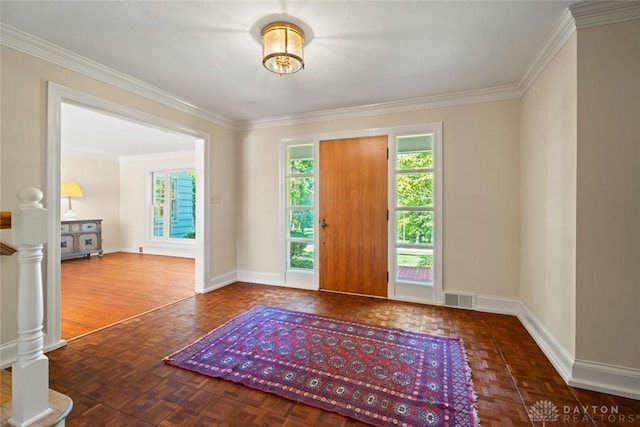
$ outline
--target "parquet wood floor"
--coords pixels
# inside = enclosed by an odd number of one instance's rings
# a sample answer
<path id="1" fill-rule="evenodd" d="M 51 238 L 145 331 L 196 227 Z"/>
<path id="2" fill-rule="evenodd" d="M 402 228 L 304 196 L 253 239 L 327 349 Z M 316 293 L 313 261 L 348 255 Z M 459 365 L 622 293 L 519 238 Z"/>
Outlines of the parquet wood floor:
<path id="1" fill-rule="evenodd" d="M 61 331 L 63 339 L 71 339 L 134 316 L 193 295 L 195 287 L 195 259 L 151 255 L 147 254 L 113 253 L 101 257 L 81 258 L 62 261 L 61 266 Z"/>
<path id="2" fill-rule="evenodd" d="M 275 306 L 353 321 L 397 327 L 416 332 L 464 338 L 478 399 L 477 405 L 482 426 L 541 426 L 542 422 L 531 422 L 526 410 L 540 400 L 547 400 L 558 407 L 560 420 L 546 425 L 603 426 L 640 426 L 640 401 L 575 389 L 566 385 L 516 317 L 362 297 L 243 283 L 237 283 L 208 293 L 190 297 L 173 304 L 71 341 L 66 347 L 50 353 L 50 387 L 68 395 L 74 400 L 74 408 L 67 420 L 67 426 L 283 426 L 287 427 L 328 426 L 358 426 L 362 424 L 335 414 L 300 404 L 230 382 L 211 378 L 163 364 L 163 357 L 186 345 L 235 316 L 258 304 Z M 599 410 L 581 410 L 583 406 L 602 408 L 617 407 L 621 418 L 603 418 Z M 565 406 L 571 413 L 565 415 Z"/>

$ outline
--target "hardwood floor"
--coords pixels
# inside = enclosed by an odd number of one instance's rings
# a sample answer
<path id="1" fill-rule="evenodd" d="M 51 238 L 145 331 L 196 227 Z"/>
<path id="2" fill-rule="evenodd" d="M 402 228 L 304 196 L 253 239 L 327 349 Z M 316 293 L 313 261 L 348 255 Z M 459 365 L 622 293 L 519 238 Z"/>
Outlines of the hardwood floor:
<path id="1" fill-rule="evenodd" d="M 227 381 L 211 378 L 164 364 L 162 359 L 235 316 L 258 304 L 275 306 L 353 321 L 402 328 L 410 331 L 463 338 L 478 398 L 477 405 L 482 426 L 541 426 L 542 422 L 530 422 L 526 409 L 540 401 L 549 401 L 558 408 L 560 420 L 546 425 L 605 426 L 640 426 L 640 401 L 575 389 L 566 385 L 519 322 L 516 317 L 355 296 L 242 283 L 237 283 L 206 294 L 194 296 L 72 341 L 64 348 L 50 352 L 50 387 L 68 395 L 74 400 L 74 408 L 67 420 L 68 426 L 361 426 L 356 421 Z M 610 419 L 613 406 L 619 412 Z"/>
<path id="2" fill-rule="evenodd" d="M 195 268 L 193 259 L 142 254 L 112 253 L 100 257 L 82 258 L 66 260 L 61 263 L 61 331 L 63 339 L 71 339 L 134 316 L 193 295 L 195 287 Z"/>

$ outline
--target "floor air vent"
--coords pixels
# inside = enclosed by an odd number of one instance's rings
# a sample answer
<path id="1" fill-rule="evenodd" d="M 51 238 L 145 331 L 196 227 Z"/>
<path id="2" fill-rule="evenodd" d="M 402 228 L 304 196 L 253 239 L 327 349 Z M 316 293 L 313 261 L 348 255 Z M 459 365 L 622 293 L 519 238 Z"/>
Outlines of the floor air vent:
<path id="1" fill-rule="evenodd" d="M 462 308 L 466 308 L 470 309 L 474 307 L 475 303 L 475 296 L 470 294 L 461 294 L 445 293 L 445 300 L 444 304 L 445 306 Z"/>

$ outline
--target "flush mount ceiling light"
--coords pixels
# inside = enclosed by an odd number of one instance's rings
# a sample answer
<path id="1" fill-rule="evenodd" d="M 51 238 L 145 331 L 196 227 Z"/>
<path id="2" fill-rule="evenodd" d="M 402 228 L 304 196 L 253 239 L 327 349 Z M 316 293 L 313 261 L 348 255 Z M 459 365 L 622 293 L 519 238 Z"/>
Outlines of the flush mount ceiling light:
<path id="1" fill-rule="evenodd" d="M 304 55 L 303 50 L 305 42 L 303 31 L 297 26 L 291 23 L 283 22 L 276 22 L 266 25 L 262 30 L 263 65 L 269 71 L 280 74 L 292 74 L 304 69 Z"/>

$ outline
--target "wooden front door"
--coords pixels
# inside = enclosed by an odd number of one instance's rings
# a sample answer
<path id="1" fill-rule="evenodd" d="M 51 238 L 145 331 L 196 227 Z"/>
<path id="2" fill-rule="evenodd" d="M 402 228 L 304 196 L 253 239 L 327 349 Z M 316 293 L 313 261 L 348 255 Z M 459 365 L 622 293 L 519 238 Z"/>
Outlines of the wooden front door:
<path id="1" fill-rule="evenodd" d="M 377 136 L 348 139 L 320 141 L 320 214 L 319 219 L 320 247 L 319 259 L 320 289 L 343 292 L 387 297 L 387 193 L 387 136 Z"/>

